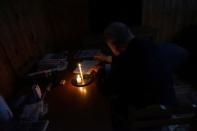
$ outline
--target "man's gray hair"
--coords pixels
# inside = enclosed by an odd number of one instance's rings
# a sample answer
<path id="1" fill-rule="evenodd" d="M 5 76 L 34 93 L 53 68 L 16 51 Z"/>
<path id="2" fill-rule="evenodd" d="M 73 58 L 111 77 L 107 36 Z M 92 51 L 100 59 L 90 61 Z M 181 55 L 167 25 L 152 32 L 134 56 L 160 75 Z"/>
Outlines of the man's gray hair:
<path id="1" fill-rule="evenodd" d="M 131 32 L 129 28 L 124 24 L 120 22 L 114 22 L 112 23 L 106 28 L 104 32 L 104 36 L 106 40 L 111 39 L 114 43 L 115 44 L 120 47 L 123 46 L 129 42 L 134 36 Z"/>

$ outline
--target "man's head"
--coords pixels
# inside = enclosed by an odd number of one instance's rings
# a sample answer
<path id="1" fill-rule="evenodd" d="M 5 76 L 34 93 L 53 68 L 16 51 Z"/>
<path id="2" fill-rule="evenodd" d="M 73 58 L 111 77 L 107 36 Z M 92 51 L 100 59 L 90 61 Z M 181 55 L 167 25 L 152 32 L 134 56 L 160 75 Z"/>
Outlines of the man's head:
<path id="1" fill-rule="evenodd" d="M 115 22 L 111 24 L 105 29 L 104 34 L 105 39 L 107 44 L 114 54 L 114 55 L 118 55 L 122 52 L 121 51 L 125 49 L 130 41 L 134 38 L 134 36 L 126 25 L 122 23 L 118 22 Z"/>

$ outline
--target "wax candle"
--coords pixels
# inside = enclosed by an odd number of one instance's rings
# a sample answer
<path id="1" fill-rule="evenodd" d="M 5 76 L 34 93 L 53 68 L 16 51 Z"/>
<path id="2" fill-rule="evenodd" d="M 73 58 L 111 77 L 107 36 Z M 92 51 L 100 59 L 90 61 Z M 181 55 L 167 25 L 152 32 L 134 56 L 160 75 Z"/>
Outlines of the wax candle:
<path id="1" fill-rule="evenodd" d="M 81 64 L 79 62 L 78 66 L 80 73 L 82 81 L 83 81 L 83 74 L 81 66 Z"/>

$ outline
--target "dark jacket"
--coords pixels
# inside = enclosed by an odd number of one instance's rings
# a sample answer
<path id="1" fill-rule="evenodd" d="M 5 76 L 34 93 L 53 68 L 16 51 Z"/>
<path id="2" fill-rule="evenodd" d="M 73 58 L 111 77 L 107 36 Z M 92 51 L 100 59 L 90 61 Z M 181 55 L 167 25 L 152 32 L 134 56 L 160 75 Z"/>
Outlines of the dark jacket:
<path id="1" fill-rule="evenodd" d="M 110 93 L 118 95 L 121 100 L 130 104 L 137 107 L 141 107 L 153 104 L 158 104 L 171 105 L 175 104 L 176 99 L 175 96 L 175 92 L 173 86 L 172 71 L 170 70 L 165 62 L 160 50 L 157 45 L 155 45 L 152 41 L 148 40 L 142 40 L 135 38 L 130 42 L 128 47 L 126 51 L 121 54 L 117 57 L 113 57 L 111 68 L 111 73 L 110 71 L 109 77 L 107 81 L 106 87 Z"/>

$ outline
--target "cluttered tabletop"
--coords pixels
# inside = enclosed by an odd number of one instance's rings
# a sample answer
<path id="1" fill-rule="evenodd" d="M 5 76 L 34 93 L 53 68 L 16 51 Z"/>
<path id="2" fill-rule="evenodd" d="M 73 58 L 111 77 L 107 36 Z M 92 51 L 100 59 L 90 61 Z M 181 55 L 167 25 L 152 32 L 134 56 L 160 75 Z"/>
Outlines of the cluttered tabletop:
<path id="1" fill-rule="evenodd" d="M 66 57 L 60 59 L 64 62 L 57 62 L 62 64 L 62 66 L 54 67 L 51 69 L 44 70 L 45 74 L 53 74 L 53 71 L 58 72 L 58 76 L 55 84 L 48 89 L 45 89 L 48 91 L 45 97 L 45 100 L 48 105 L 48 112 L 45 117 L 50 121 L 50 123 L 47 130 L 51 131 L 56 130 L 56 131 L 67 130 L 111 130 L 110 116 L 109 109 L 109 104 L 102 94 L 99 88 L 99 85 L 102 81 L 103 75 L 102 73 L 103 67 L 101 63 L 90 58 L 96 53 L 98 53 L 98 50 L 83 50 L 81 51 L 77 51 L 73 56 L 71 60 Z M 45 65 L 50 63 L 54 64 L 54 60 L 51 54 L 45 57 L 41 61 L 40 65 Z M 35 76 L 43 71 L 37 71 L 39 72 L 29 73 L 30 77 Z"/>

